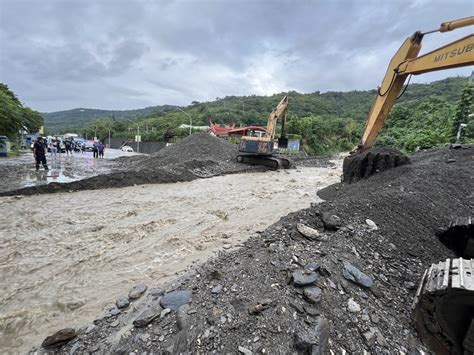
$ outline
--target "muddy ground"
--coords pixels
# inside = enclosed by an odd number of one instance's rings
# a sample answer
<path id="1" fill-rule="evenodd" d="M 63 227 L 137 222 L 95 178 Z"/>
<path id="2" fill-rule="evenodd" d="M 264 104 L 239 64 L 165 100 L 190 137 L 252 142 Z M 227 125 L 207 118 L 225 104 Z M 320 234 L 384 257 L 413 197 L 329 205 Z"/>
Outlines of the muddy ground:
<path id="1" fill-rule="evenodd" d="M 98 352 L 215 353 L 310 353 L 323 354 L 328 352 L 415 353 L 427 350 L 420 341 L 410 319 L 413 296 L 424 269 L 434 262 L 453 256 L 435 237 L 436 230 L 447 226 L 452 217 L 472 214 L 474 207 L 474 150 L 473 146 L 459 150 L 437 149 L 415 153 L 410 164 L 386 171 L 355 184 L 331 186 L 319 194 L 328 201 L 290 214 L 244 243 L 240 249 L 223 253 L 188 272 L 185 276 L 163 288 L 150 288 L 156 285 L 154 279 L 148 282 L 149 290 L 136 301 L 131 293 L 132 305 L 117 302 L 122 308 L 118 309 L 110 299 L 111 305 L 91 323 L 77 330 L 78 336 L 57 350 L 62 353 L 81 351 Z"/>
<path id="2" fill-rule="evenodd" d="M 59 182 L 49 180 L 47 184 L 35 184 L 21 188 L 6 188 L 0 189 L 0 196 L 28 195 L 49 193 L 78 191 L 130 186 L 154 183 L 169 183 L 191 181 L 197 179 L 230 174 L 250 172 L 264 172 L 270 169 L 262 166 L 253 166 L 237 163 L 236 158 L 238 153 L 237 146 L 226 141 L 204 133 L 199 133 L 187 137 L 176 144 L 165 148 L 151 155 L 125 156 L 110 161 L 106 164 L 101 161 L 95 163 L 100 163 L 95 171 L 89 172 L 89 177 Z M 295 166 L 318 167 L 332 167 L 331 157 L 294 157 Z M 7 170 L 0 165 L 0 175 Z M 10 175 L 4 176 L 10 180 L 16 179 Z M 34 172 L 35 176 L 42 176 L 41 173 Z M 97 170 L 102 167 L 102 171 Z"/>
<path id="3" fill-rule="evenodd" d="M 103 159 L 93 159 L 93 152 L 75 153 L 68 155 L 64 153 L 58 155 L 54 158 L 47 154 L 47 160 L 49 171 L 45 171 L 42 167 L 39 171 L 35 171 L 35 164 L 32 152 L 28 152 L 16 157 L 10 158 L 0 158 L 0 194 L 9 191 L 19 190 L 26 187 L 41 186 L 51 183 L 55 184 L 71 182 L 88 178 L 94 176 L 109 173 L 120 166 L 119 162 L 116 158 L 122 157 L 121 159 L 128 157 L 133 157 L 133 159 L 138 159 L 139 154 L 135 153 L 123 152 L 117 149 L 107 149 Z"/>

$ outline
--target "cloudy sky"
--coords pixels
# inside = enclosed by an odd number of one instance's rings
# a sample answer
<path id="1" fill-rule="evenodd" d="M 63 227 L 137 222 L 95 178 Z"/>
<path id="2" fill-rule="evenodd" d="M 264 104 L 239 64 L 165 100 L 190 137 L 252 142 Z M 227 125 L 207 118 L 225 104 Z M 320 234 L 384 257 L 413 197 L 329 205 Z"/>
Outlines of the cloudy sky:
<path id="1" fill-rule="evenodd" d="M 205 101 L 229 95 L 266 95 L 289 90 L 304 92 L 362 89 L 373 89 L 380 83 L 389 60 L 405 38 L 416 30 L 426 31 L 437 28 L 441 22 L 474 15 L 474 0 L 345 0 L 341 1 L 309 0 L 152 0 L 0 0 L 0 82 L 6 83 L 29 107 L 46 112 L 82 107 L 108 109 L 129 109 L 164 104 L 187 105 L 192 101 Z M 424 37 L 422 53 L 473 32 L 471 27 L 444 34 L 437 33 Z M 417 76 L 412 82 L 427 82 L 455 75 L 470 75 L 470 67 Z"/>

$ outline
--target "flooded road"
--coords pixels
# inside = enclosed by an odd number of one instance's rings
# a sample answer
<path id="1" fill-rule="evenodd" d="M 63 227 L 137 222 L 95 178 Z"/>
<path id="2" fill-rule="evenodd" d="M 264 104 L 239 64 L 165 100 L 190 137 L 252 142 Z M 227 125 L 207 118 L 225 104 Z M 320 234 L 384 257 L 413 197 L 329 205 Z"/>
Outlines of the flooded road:
<path id="1" fill-rule="evenodd" d="M 112 160 L 121 156 L 126 156 L 137 155 L 138 153 L 123 152 L 117 149 L 107 149 L 103 159 L 93 159 L 93 152 L 77 153 L 73 153 L 72 155 L 58 154 L 56 158 L 51 158 L 50 153 L 46 156 L 49 169 L 47 172 L 41 167 L 39 171 L 35 171 L 35 163 L 31 152 L 26 153 L 17 157 L 9 158 L 0 158 L 0 192 L 12 190 L 30 186 L 36 186 L 51 183 L 51 182 L 64 183 L 80 180 L 93 176 L 110 172 L 117 164 Z"/>
<path id="2" fill-rule="evenodd" d="M 0 295 L 0 352 L 24 352 L 41 343 L 46 336 L 63 327 L 77 327 L 93 320 L 105 305 L 112 303 L 119 295 L 125 295 L 134 284 L 142 282 L 150 286 L 159 286 L 180 274 L 195 262 L 201 262 L 217 251 L 234 247 L 250 236 L 272 224 L 290 212 L 304 208 L 317 201 L 316 191 L 340 180 L 342 160 L 337 160 L 337 168 L 304 168 L 284 171 L 230 175 L 181 183 L 133 186 L 125 188 L 30 196 L 0 198 L 0 279 L 3 291 Z"/>

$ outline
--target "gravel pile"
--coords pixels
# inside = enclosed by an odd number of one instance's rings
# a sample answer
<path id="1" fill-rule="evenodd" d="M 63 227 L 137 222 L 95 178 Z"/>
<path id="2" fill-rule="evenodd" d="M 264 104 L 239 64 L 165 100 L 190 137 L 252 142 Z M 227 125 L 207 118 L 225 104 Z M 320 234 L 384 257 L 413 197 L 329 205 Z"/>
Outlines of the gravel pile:
<path id="1" fill-rule="evenodd" d="M 132 304 L 119 309 L 113 304 L 92 323 L 78 330 L 67 344 L 59 348 L 61 352 L 86 351 L 180 353 L 212 353 L 273 354 L 280 353 L 325 354 L 330 350 L 336 353 L 350 352 L 386 354 L 400 352 L 416 354 L 427 350 L 419 340 L 410 318 L 412 300 L 424 269 L 432 263 L 453 256 L 435 237 L 436 230 L 447 226 L 451 217 L 470 214 L 474 208 L 474 147 L 460 150 L 440 149 L 417 153 L 411 159 L 411 164 L 382 172 L 368 179 L 350 185 L 336 184 L 321 193 L 328 201 L 291 214 L 247 241 L 239 249 L 224 253 L 191 271 L 165 289 L 151 289 Z"/>

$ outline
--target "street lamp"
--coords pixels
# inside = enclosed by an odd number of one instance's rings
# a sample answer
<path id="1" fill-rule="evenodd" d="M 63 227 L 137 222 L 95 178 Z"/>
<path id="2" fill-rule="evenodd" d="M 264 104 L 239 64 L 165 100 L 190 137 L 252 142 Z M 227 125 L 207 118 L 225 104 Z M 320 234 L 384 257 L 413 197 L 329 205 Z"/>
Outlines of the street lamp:
<path id="1" fill-rule="evenodd" d="M 192 133 L 192 117 L 190 115 L 180 108 L 177 108 L 177 110 L 179 110 L 185 114 L 185 115 L 189 117 L 190 120 L 189 135 L 193 134 Z"/>
<path id="2" fill-rule="evenodd" d="M 137 124 L 137 134 L 136 138 L 138 139 L 136 139 L 137 145 L 137 152 L 139 152 L 139 143 L 140 143 L 139 141 L 141 140 L 140 135 L 139 124 L 135 122 L 130 119 L 126 119 L 126 120 L 131 122 L 135 124 Z"/>

